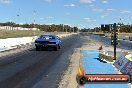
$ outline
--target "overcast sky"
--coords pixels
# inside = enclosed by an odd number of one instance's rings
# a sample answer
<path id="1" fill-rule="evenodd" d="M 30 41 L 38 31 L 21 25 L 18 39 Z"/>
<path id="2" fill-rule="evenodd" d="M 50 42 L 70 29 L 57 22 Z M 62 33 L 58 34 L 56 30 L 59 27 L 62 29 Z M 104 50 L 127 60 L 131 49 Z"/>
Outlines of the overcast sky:
<path id="1" fill-rule="evenodd" d="M 33 17 L 34 19 L 35 17 L 36 23 L 43 24 L 53 24 L 51 23 L 58 24 L 68 24 L 72 26 L 85 27 L 92 28 L 101 24 L 105 24 L 117 22 L 130 23 L 131 25 L 132 21 L 132 0 L 0 0 L 0 22 L 4 22 L 11 21 L 19 23 L 33 23 Z"/>

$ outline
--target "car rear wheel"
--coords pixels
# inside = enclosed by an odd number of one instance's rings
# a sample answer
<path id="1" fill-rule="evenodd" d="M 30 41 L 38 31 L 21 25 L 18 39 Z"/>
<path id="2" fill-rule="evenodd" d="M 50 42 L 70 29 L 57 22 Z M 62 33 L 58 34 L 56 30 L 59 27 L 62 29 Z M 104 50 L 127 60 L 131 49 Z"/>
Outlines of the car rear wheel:
<path id="1" fill-rule="evenodd" d="M 36 51 L 40 51 L 40 47 L 37 47 L 36 45 Z"/>

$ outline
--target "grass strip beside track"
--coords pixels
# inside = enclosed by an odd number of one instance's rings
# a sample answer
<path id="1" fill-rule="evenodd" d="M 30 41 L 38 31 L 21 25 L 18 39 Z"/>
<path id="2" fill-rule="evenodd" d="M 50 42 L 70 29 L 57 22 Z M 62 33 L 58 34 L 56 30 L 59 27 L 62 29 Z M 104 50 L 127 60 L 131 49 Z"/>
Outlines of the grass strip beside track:
<path id="1" fill-rule="evenodd" d="M 25 37 L 36 36 L 42 34 L 40 33 L 45 33 L 43 31 L 39 31 L 27 30 L 0 30 L 0 39 L 11 38 Z"/>

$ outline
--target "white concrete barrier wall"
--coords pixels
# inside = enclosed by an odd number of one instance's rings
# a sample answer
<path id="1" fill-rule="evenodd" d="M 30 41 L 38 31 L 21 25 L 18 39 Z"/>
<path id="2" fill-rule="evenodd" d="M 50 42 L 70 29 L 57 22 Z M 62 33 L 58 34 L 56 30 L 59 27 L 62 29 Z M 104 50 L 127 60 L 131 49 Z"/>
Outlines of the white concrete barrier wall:
<path id="1" fill-rule="evenodd" d="M 0 51 L 2 51 L 10 49 L 16 48 L 17 45 L 21 45 L 21 44 L 25 45 L 25 44 L 33 42 L 36 38 L 36 36 L 32 37 L 28 37 L 16 38 L 0 39 Z"/>

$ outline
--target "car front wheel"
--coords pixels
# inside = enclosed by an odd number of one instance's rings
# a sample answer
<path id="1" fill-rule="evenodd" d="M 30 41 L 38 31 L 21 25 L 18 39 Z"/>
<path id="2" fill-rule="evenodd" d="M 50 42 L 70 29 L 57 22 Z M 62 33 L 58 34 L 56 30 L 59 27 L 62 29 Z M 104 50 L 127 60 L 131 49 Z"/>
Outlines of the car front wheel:
<path id="1" fill-rule="evenodd" d="M 61 49 L 61 47 L 62 46 L 58 45 L 59 49 Z"/>
<path id="2" fill-rule="evenodd" d="M 54 50 L 57 51 L 59 50 L 59 46 L 58 44 L 55 48 L 54 46 Z"/>

